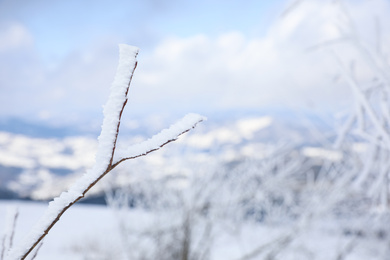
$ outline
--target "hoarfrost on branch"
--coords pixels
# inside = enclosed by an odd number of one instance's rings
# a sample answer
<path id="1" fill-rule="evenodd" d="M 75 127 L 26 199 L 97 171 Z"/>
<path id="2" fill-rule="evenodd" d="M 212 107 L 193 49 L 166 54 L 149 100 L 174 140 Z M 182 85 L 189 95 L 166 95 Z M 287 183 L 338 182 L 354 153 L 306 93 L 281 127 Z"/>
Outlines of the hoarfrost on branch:
<path id="1" fill-rule="evenodd" d="M 121 117 L 128 98 L 128 92 L 132 77 L 137 64 L 136 58 L 139 51 L 137 47 L 121 44 L 120 45 L 119 63 L 115 77 L 111 87 L 110 95 L 103 111 L 104 116 L 101 133 L 98 139 L 98 148 L 95 165 L 89 170 L 66 192 L 64 192 L 50 203 L 45 213 L 21 242 L 10 250 L 6 259 L 10 260 L 25 259 L 27 256 L 42 240 L 67 209 L 79 200 L 103 177 L 120 163 L 128 159 L 133 159 L 147 154 L 160 148 L 166 144 L 176 140 L 178 136 L 188 131 L 196 126 L 196 124 L 206 119 L 198 114 L 190 114 L 174 125 L 140 144 L 130 147 L 125 151 L 120 152 L 119 160 L 113 163 Z"/>

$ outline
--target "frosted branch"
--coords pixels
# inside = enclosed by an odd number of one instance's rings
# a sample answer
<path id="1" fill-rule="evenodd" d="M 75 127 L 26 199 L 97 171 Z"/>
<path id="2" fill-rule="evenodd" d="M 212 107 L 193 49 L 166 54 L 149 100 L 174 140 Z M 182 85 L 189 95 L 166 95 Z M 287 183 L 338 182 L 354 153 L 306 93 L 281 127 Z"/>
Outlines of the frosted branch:
<path id="1" fill-rule="evenodd" d="M 353 114 L 349 116 L 349 117 L 341 128 L 339 132 L 336 140 L 333 146 L 335 149 L 339 149 L 344 141 L 348 133 L 351 129 L 356 119 L 356 116 Z"/>
<path id="2" fill-rule="evenodd" d="M 113 164 L 114 167 L 121 162 L 129 159 L 133 159 L 138 157 L 143 156 L 158 149 L 171 142 L 177 140 L 178 137 L 193 128 L 199 123 L 207 119 L 201 115 L 195 114 L 188 114 L 179 121 L 167 129 L 162 130 L 161 132 L 155 135 L 151 138 L 139 144 L 134 145 L 124 150 L 118 150 L 117 154 L 119 158 L 117 162 Z"/>
<path id="3" fill-rule="evenodd" d="M 127 102 L 127 94 L 133 74 L 137 64 L 136 57 L 138 53 L 139 49 L 136 47 L 125 45 L 120 45 L 120 53 L 119 62 L 115 78 L 111 86 L 111 92 L 103 111 L 104 117 L 101 133 L 98 139 L 99 142 L 95 166 L 90 170 L 66 192 L 64 192 L 50 203 L 45 213 L 23 240 L 17 247 L 12 248 L 8 255 L 7 259 L 25 259 L 31 252 L 47 234 L 67 209 L 79 200 L 105 175 L 111 170 L 112 160 L 115 148 L 121 116 L 124 108 Z"/>
<path id="4" fill-rule="evenodd" d="M 127 102 L 127 95 L 134 71 L 137 65 L 136 59 L 139 49 L 135 47 L 121 44 L 120 47 L 120 54 L 119 63 L 115 77 L 111 87 L 111 92 L 103 112 L 104 116 L 101 133 L 98 139 L 99 142 L 95 165 L 88 171 L 66 192 L 64 192 L 50 203 L 44 214 L 19 245 L 11 249 L 6 259 L 11 260 L 25 259 L 42 240 L 65 212 L 69 208 L 83 197 L 92 187 L 121 162 L 128 159 L 136 158 L 151 152 L 176 139 L 181 134 L 188 131 L 205 118 L 197 115 L 190 114 L 177 124 L 159 134 L 143 144 L 128 151 L 127 156 L 113 165 L 113 161 L 122 113 Z"/>
<path id="5" fill-rule="evenodd" d="M 390 139 L 389 134 L 380 121 L 374 110 L 368 101 L 367 98 L 362 92 L 357 82 L 356 81 L 348 72 L 344 67 L 339 59 L 336 54 L 335 57 L 338 62 L 340 68 L 343 72 L 345 79 L 350 86 L 360 104 L 365 110 L 370 119 L 377 130 L 381 135 L 388 146 L 390 143 Z"/>
<path id="6" fill-rule="evenodd" d="M 11 248 L 12 248 L 13 244 L 16 226 L 16 223 L 18 218 L 19 212 L 17 208 L 9 207 L 6 212 L 5 231 L 4 238 L 3 236 L 1 248 L 0 259 L 3 259 L 4 255 L 5 252 Z"/>

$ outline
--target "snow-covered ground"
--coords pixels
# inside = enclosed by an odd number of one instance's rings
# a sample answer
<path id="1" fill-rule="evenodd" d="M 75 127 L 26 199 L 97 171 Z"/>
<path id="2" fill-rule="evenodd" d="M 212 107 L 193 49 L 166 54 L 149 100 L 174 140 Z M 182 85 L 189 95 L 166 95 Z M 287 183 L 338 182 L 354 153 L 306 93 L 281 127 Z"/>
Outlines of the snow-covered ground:
<path id="1" fill-rule="evenodd" d="M 354 246 L 352 252 L 347 254 L 347 258 L 338 258 L 340 253 L 346 250 L 351 242 L 351 236 L 341 235 L 335 222 L 321 220 L 302 229 L 294 229 L 289 225 L 285 224 L 271 225 L 248 223 L 235 226 L 229 226 L 222 223 L 216 227 L 210 253 L 211 259 L 216 260 L 224 259 L 228 260 L 245 259 L 241 257 L 261 249 L 265 245 L 279 238 L 279 242 L 270 245 L 264 252 L 269 254 L 272 250 L 282 253 L 275 259 L 316 259 L 320 260 L 339 259 L 357 260 L 378 259 L 390 259 L 387 248 L 383 246 L 383 242 L 372 236 L 360 237 Z M 76 205 L 67 211 L 45 239 L 36 259 L 40 260 L 91 259 L 125 259 L 122 253 L 124 244 L 120 237 L 120 230 L 115 212 L 111 209 L 104 206 Z M 15 233 L 16 244 L 40 216 L 46 208 L 46 203 L 8 201 L 0 201 L 0 235 L 4 232 L 5 215 L 8 209 L 15 207 L 19 208 L 19 216 Z M 135 229 L 153 223 L 154 216 L 140 210 L 131 210 L 129 219 Z M 265 259 L 266 254 L 261 254 L 248 259 Z M 282 241 L 287 237 L 292 238 L 291 242 Z"/>
<path id="2" fill-rule="evenodd" d="M 56 259 L 60 260 L 71 259 L 84 259 L 83 256 L 77 253 L 78 244 L 82 248 L 83 246 L 103 243 L 108 246 L 111 243 L 115 243 L 114 237 L 115 223 L 112 214 L 107 208 L 103 206 L 75 205 L 68 213 L 63 215 L 59 222 L 53 228 L 45 239 L 36 259 Z M 0 223 L 2 223 L 0 229 L 2 235 L 4 231 L 6 211 L 11 207 L 17 207 L 19 211 L 19 215 L 15 232 L 15 243 L 17 243 L 30 229 L 41 216 L 47 207 L 47 203 L 28 202 L 0 201 Z"/>

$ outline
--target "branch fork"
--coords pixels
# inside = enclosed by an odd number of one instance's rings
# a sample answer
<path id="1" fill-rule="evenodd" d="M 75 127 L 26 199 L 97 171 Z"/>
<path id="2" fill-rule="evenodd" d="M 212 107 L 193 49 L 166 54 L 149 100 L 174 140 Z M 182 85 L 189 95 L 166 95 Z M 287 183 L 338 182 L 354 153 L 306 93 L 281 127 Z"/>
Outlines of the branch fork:
<path id="1" fill-rule="evenodd" d="M 116 146 L 119 130 L 121 117 L 128 99 L 128 92 L 133 75 L 137 65 L 137 57 L 139 50 L 137 47 L 121 44 L 120 45 L 119 63 L 115 77 L 111 87 L 110 95 L 103 111 L 104 117 L 101 133 L 98 139 L 99 142 L 95 165 L 89 170 L 66 192 L 64 192 L 50 203 L 45 213 L 27 235 L 21 243 L 10 250 L 6 258 L 8 260 L 14 260 L 25 259 L 42 240 L 65 212 L 70 207 L 85 196 L 88 191 L 107 174 L 117 166 L 124 161 L 137 158 L 148 154 L 159 149 L 169 143 L 174 141 L 181 135 L 187 132 L 198 124 L 207 118 L 196 114 L 189 114 L 180 121 L 144 142 L 130 147 L 126 150 L 118 151 L 118 155 L 116 155 Z M 114 154 L 118 159 L 114 161 Z"/>

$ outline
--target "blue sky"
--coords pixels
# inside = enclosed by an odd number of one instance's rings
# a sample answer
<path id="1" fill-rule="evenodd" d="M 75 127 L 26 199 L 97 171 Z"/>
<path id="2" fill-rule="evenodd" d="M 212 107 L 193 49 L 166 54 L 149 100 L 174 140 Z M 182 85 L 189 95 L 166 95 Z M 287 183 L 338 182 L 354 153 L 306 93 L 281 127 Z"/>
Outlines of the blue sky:
<path id="1" fill-rule="evenodd" d="M 240 31 L 248 35 L 263 34 L 271 22 L 275 20 L 285 4 L 282 0 L 272 1 L 180 1 L 175 0 L 161 1 L 150 0 L 142 1 L 79 1 L 75 0 L 67 1 L 23 1 L 18 0 L 14 1 L 4 1 L 1 16 L 3 21 L 19 21 L 24 24 L 30 33 L 34 35 L 36 47 L 42 56 L 54 55 L 64 55 L 68 52 L 86 45 L 109 38 L 125 41 L 130 41 L 135 45 L 150 47 L 154 43 L 170 34 L 180 37 L 186 37 L 196 34 L 214 35 L 232 31 Z"/>
<path id="2" fill-rule="evenodd" d="M 179 1 L 175 0 L 161 1 L 154 0 L 140 1 L 79 1 L 75 0 L 67 1 L 54 1 L 40 0 L 36 1 L 16 0 L 16 1 L 1 1 L 1 22 L 6 23 L 18 22 L 22 24 L 34 38 L 34 47 L 42 60 L 48 65 L 66 57 L 70 53 L 89 46 L 97 42 L 108 41 L 128 42 L 133 45 L 140 46 L 147 51 L 167 36 L 188 37 L 198 34 L 215 35 L 232 31 L 239 31 L 249 35 L 263 35 L 268 27 L 277 17 L 285 4 L 282 0 L 272 1 Z"/>
<path id="3" fill-rule="evenodd" d="M 184 114 L 188 112 L 198 112 L 206 114 L 235 110 L 263 110 L 268 107 L 287 107 L 326 111 L 334 111 L 343 106 L 348 97 L 348 91 L 331 84 L 336 72 L 328 56 L 318 53 L 307 55 L 306 49 L 321 42 L 339 37 L 334 21 L 338 11 L 329 1 L 304 0 L 300 1 L 277 0 L 273 1 L 205 1 L 154 0 L 140 1 L 98 1 L 0 0 L 0 118 L 13 116 L 50 122 L 71 123 L 101 118 L 101 107 L 108 95 L 109 87 L 115 72 L 118 56 L 118 43 L 126 43 L 140 47 L 139 64 L 133 81 L 129 105 L 130 116 Z M 363 30 L 371 31 L 369 19 L 374 15 L 386 16 L 389 7 L 388 0 L 370 1 L 345 1 Z M 281 15 L 291 6 L 295 7 L 286 15 Z"/>

